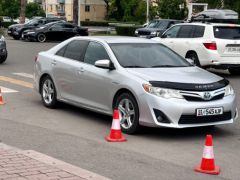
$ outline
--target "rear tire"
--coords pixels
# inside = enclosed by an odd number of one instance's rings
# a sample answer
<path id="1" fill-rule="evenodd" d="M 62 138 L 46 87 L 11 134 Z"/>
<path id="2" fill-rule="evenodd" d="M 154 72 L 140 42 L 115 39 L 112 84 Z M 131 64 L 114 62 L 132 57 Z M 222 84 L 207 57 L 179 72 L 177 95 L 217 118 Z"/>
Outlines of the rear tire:
<path id="1" fill-rule="evenodd" d="M 41 89 L 40 90 L 42 101 L 44 105 L 45 106 L 49 108 L 54 108 L 56 107 L 58 102 L 57 99 L 57 94 L 55 86 L 53 80 L 49 77 L 51 76 L 46 76 L 46 78 L 45 76 L 41 82 L 41 87 L 40 85 Z"/>
<path id="2" fill-rule="evenodd" d="M 186 58 L 188 58 L 193 60 L 195 65 L 199 67 L 201 67 L 198 56 L 195 52 L 189 52 L 188 54 L 187 52 Z"/>
<path id="3" fill-rule="evenodd" d="M 230 68 L 228 69 L 231 75 L 240 75 L 240 68 Z"/>
<path id="4" fill-rule="evenodd" d="M 40 42 L 45 42 L 46 40 L 46 35 L 42 33 L 41 33 L 37 35 L 37 41 Z"/>
<path id="5" fill-rule="evenodd" d="M 122 93 L 124 94 L 120 94 L 117 98 L 114 107 L 118 109 L 120 113 L 120 123 L 122 131 L 127 134 L 134 134 L 138 132 L 140 128 L 139 121 L 139 110 L 137 102 L 133 96 L 132 94 L 128 93 Z"/>

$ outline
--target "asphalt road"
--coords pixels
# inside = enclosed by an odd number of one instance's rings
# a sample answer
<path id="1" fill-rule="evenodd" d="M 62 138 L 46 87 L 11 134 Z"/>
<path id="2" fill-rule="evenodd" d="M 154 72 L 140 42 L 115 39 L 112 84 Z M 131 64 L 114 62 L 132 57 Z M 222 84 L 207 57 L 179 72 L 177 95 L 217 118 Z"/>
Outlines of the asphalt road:
<path id="1" fill-rule="evenodd" d="M 111 124 L 111 117 L 106 116 L 95 113 L 68 105 L 62 104 L 59 108 L 54 110 L 45 108 L 41 103 L 39 94 L 31 88 L 34 62 L 35 55 L 40 51 L 46 50 L 55 45 L 57 43 L 38 43 L 17 41 L 9 39 L 7 41 L 9 56 L 5 64 L 0 65 L 0 86 L 5 88 L 4 98 L 7 104 L 0 107 L 0 139 L 3 143 L 23 149 L 32 149 L 65 161 L 110 178 L 120 180 L 136 180 L 145 179 L 149 180 L 166 179 L 182 179 L 186 180 L 205 179 L 239 179 L 240 175 L 240 126 L 238 121 L 234 124 L 212 128 L 172 129 L 163 129 L 147 128 L 140 134 L 133 136 L 125 135 L 128 141 L 123 143 L 109 143 L 104 140 L 104 136 L 109 132 Z M 193 172 L 193 168 L 200 163 L 204 142 L 205 134 L 212 133 L 214 140 L 214 149 L 216 164 L 221 167 L 221 174 L 217 176 L 207 175 Z M 239 99 L 240 95 L 240 76 L 231 76 L 224 72 L 219 74 L 230 80 Z"/>

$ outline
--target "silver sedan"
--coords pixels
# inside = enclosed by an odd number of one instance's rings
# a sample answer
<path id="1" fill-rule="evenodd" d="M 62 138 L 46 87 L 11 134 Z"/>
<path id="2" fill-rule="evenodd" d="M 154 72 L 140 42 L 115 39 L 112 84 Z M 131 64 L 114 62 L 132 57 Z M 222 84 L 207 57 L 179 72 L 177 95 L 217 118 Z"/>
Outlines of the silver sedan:
<path id="1" fill-rule="evenodd" d="M 131 134 L 137 132 L 141 126 L 162 127 L 180 128 L 202 126 L 208 126 L 232 123 L 238 116 L 234 91 L 227 80 L 193 65 L 165 46 L 154 41 L 146 39 L 126 37 L 75 37 L 61 43 L 47 51 L 39 53 L 36 59 L 35 70 L 35 88 L 41 95 L 43 104 L 47 107 L 52 108 L 56 106 L 58 101 L 64 102 L 97 112 L 111 115 L 115 108 L 120 109 L 121 119 L 121 125 L 123 132 Z"/>

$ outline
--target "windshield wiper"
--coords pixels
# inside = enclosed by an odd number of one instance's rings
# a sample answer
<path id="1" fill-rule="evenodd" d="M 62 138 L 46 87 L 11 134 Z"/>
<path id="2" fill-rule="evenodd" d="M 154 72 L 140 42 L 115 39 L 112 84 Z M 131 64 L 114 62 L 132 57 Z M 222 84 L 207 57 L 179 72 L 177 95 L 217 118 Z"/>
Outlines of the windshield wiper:
<path id="1" fill-rule="evenodd" d="M 146 67 L 135 65 L 131 65 L 127 66 L 124 66 L 124 68 L 146 68 Z"/>

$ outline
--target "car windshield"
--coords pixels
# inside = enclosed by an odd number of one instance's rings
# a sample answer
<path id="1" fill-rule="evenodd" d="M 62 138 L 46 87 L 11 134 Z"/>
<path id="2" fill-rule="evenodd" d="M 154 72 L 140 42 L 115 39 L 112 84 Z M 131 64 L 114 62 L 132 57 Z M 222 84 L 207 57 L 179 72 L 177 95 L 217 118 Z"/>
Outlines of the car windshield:
<path id="1" fill-rule="evenodd" d="M 215 38 L 224 39 L 240 39 L 240 27 L 222 26 L 223 27 L 219 26 L 215 26 L 214 29 L 214 34 Z"/>
<path id="2" fill-rule="evenodd" d="M 179 55 L 175 53 L 175 52 L 164 46 L 160 44 L 154 43 L 111 43 L 110 46 L 114 53 L 120 65 L 126 68 L 156 68 L 169 67 L 167 68 L 174 67 L 183 67 L 192 66 L 192 65 Z"/>
<path id="3" fill-rule="evenodd" d="M 39 19 L 33 19 L 28 22 L 24 24 L 33 25 L 37 23 L 38 23 Z"/>
<path id="4" fill-rule="evenodd" d="M 152 23 L 151 21 L 147 27 L 148 28 L 157 28 L 162 29 L 162 30 L 167 28 L 168 22 L 166 21 L 152 21 Z"/>

